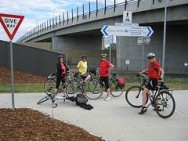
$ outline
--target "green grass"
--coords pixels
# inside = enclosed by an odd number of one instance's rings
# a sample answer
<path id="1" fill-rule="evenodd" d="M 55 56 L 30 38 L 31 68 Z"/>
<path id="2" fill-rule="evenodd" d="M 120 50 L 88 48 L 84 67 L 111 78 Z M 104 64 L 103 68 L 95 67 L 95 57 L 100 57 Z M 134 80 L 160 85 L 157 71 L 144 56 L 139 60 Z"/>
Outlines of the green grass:
<path id="1" fill-rule="evenodd" d="M 40 92 L 44 92 L 44 84 L 15 84 L 14 87 L 14 92 L 17 93 L 28 93 L 32 92 L 30 93 Z M 0 93 L 8 93 L 12 91 L 11 86 L 11 84 L 0 84 Z"/>
<path id="2" fill-rule="evenodd" d="M 14 92 L 17 93 L 37 93 L 44 92 L 44 84 L 15 84 L 14 87 Z M 177 90 L 188 90 L 188 78 L 178 78 L 168 77 L 167 79 L 166 77 L 165 83 L 170 89 Z M 140 79 L 136 77 L 130 76 L 125 76 L 126 80 L 126 83 L 125 88 L 127 89 L 132 86 L 140 85 Z M 11 91 L 11 84 L 0 84 L 0 93 L 10 93 Z"/>
<path id="3" fill-rule="evenodd" d="M 165 85 L 167 85 L 170 89 L 177 90 L 188 90 L 188 78 L 181 78 L 167 77 L 165 80 Z M 126 80 L 126 89 L 132 86 L 140 85 L 140 78 L 131 76 L 125 76 Z"/>
<path id="4" fill-rule="evenodd" d="M 165 80 L 165 81 L 167 85 L 168 86 L 172 89 L 177 90 L 188 90 L 188 78 L 174 78 L 170 77 Z"/>

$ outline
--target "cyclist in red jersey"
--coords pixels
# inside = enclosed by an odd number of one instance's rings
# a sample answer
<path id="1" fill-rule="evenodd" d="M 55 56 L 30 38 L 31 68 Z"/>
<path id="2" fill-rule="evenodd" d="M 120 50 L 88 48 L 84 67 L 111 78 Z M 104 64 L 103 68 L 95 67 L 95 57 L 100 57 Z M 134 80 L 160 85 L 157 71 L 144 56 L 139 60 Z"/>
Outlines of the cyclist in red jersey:
<path id="1" fill-rule="evenodd" d="M 159 63 L 159 62 L 156 61 L 155 55 L 154 53 L 150 53 L 147 55 L 147 59 L 148 58 L 150 63 L 149 64 L 147 68 L 143 70 L 138 74 L 141 74 L 147 72 L 148 72 L 148 74 L 149 80 L 143 91 L 142 96 L 142 107 L 140 112 L 138 113 L 140 114 L 144 114 L 147 110 L 146 106 L 145 108 L 147 97 L 147 93 L 148 95 L 149 90 L 154 91 L 158 84 L 158 79 L 163 79 L 164 73 L 164 72 Z"/>
<path id="2" fill-rule="evenodd" d="M 110 70 L 114 68 L 114 65 L 113 65 L 108 61 L 106 57 L 108 56 L 105 54 L 101 54 L 100 68 L 99 71 L 100 77 L 100 81 L 105 83 L 105 87 L 107 91 L 107 96 L 105 100 L 107 101 L 111 99 L 110 96 L 110 92 L 109 81 L 109 77 L 110 73 L 108 72 L 112 71 Z"/>

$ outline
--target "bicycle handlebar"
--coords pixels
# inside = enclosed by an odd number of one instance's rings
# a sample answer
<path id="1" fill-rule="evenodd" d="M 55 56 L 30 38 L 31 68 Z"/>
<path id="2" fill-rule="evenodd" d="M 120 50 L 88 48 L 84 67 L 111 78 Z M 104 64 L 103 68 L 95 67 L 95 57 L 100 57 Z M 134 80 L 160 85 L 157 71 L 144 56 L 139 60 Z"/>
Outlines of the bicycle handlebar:
<path id="1" fill-rule="evenodd" d="M 140 74 L 139 73 L 135 75 L 137 76 L 135 77 L 145 77 L 146 78 L 147 77 L 144 73 Z"/>

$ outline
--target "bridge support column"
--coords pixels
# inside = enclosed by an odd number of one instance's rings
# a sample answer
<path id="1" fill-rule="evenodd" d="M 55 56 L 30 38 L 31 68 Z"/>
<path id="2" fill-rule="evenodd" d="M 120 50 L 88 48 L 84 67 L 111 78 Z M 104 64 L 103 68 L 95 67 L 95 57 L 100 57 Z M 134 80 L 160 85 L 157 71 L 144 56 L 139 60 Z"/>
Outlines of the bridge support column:
<path id="1" fill-rule="evenodd" d="M 82 55 L 86 55 L 87 56 L 87 60 L 90 65 L 96 66 L 96 64 L 98 65 L 100 59 L 100 55 L 102 47 L 102 36 L 98 36 L 80 35 L 75 35 L 73 36 L 68 36 L 56 37 L 52 37 L 52 49 L 55 51 L 57 51 L 66 55 L 67 60 L 68 64 L 74 64 L 76 65 L 81 58 Z M 95 59 L 96 58 L 98 59 Z"/>

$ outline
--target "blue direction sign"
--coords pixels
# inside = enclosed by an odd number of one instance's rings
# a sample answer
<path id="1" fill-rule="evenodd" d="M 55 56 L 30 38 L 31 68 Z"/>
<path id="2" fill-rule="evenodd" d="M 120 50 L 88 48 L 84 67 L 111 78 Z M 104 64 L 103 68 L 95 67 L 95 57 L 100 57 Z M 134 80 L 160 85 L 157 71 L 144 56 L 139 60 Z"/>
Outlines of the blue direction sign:
<path id="1" fill-rule="evenodd" d="M 105 25 L 101 30 L 101 31 L 105 37 L 106 36 L 112 35 L 115 36 L 123 36 L 138 37 L 150 37 L 153 33 L 154 32 L 151 27 L 147 26 L 125 26 L 127 25 L 123 26 L 113 26 Z"/>

